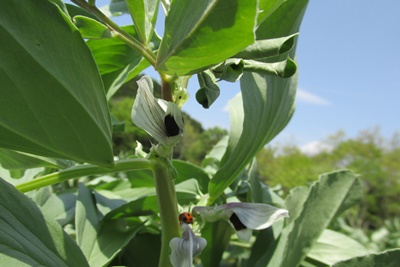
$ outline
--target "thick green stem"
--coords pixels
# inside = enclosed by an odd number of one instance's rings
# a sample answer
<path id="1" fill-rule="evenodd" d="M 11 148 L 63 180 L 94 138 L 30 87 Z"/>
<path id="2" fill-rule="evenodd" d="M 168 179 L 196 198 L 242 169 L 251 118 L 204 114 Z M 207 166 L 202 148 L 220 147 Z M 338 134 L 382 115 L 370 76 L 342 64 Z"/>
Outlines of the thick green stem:
<path id="1" fill-rule="evenodd" d="M 152 160 L 153 170 L 160 214 L 162 229 L 162 240 L 159 264 L 159 267 L 165 267 L 172 266 L 169 259 L 170 251 L 169 244 L 172 238 L 181 236 L 178 219 L 177 202 L 174 183 L 169 171 L 171 167 L 163 159 L 156 158 Z"/>
<path id="2" fill-rule="evenodd" d="M 149 169 L 153 168 L 152 167 L 149 160 L 145 159 L 140 159 L 137 158 L 133 159 L 129 159 L 117 161 L 112 168 L 106 168 L 94 165 L 83 165 L 74 167 L 58 172 L 52 173 L 30 181 L 25 183 L 20 184 L 15 187 L 22 192 L 26 192 L 37 189 L 71 179 L 89 175 L 96 175 L 129 170 Z"/>

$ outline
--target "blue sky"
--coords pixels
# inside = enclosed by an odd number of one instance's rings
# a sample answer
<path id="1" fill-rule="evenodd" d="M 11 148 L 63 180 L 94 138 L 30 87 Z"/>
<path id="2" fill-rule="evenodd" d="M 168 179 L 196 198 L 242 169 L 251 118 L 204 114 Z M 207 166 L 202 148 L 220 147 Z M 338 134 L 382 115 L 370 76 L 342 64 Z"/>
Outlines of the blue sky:
<path id="1" fill-rule="evenodd" d="M 344 130 L 348 137 L 355 137 L 361 131 L 379 126 L 383 136 L 390 138 L 394 132 L 400 130 L 399 120 L 400 112 L 400 57 L 398 51 L 400 44 L 400 1 L 394 0 L 375 2 L 356 0 L 338 1 L 310 1 L 300 31 L 300 36 L 298 40 L 297 53 L 299 68 L 299 83 L 295 114 L 287 127 L 275 138 L 274 142 L 285 143 L 294 143 L 300 146 L 324 139 L 340 130 Z M 229 128 L 229 116 L 225 109 L 227 100 L 235 95 L 239 89 L 231 84 L 225 83 L 221 91 L 221 96 L 209 110 L 203 110 L 195 101 L 194 97 L 185 105 L 184 110 L 200 121 L 205 127 L 218 126 Z M 198 85 L 196 78 L 192 79 L 189 89 L 193 97 Z"/>
<path id="2" fill-rule="evenodd" d="M 400 0 L 369 1 L 353 0 L 332 0 L 330 1 L 310 1 L 300 31 L 297 49 L 297 56 L 300 74 L 296 104 L 296 111 L 288 126 L 278 135 L 272 143 L 289 143 L 301 146 L 322 140 L 340 130 L 344 130 L 348 137 L 355 137 L 361 131 L 379 126 L 383 137 L 390 138 L 396 131 L 400 131 L 399 121 L 400 109 L 400 58 L 398 50 L 400 46 Z M 205 110 L 197 103 L 194 96 L 198 87 L 197 79 L 194 75 L 189 84 L 190 100 L 186 103 L 183 109 L 202 123 L 205 128 L 217 126 L 229 129 L 229 115 L 226 109 L 227 101 L 239 92 L 239 84 L 221 83 L 221 95 L 209 110 Z M 116 19 L 122 24 L 130 24 L 129 17 Z M 147 71 L 152 77 L 157 77 L 154 71 Z M 162 25 L 157 25 L 158 32 L 162 31 Z"/>

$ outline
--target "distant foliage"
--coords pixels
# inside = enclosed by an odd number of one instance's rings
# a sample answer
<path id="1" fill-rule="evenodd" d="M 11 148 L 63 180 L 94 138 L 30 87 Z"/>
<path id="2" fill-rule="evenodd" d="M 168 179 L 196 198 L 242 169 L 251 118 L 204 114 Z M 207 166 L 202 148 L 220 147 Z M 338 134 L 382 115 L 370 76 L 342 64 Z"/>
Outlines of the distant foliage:
<path id="1" fill-rule="evenodd" d="M 398 140 L 398 134 L 395 134 L 391 140 L 384 140 L 378 130 L 362 131 L 357 138 L 346 138 L 343 132 L 339 132 L 326 140 L 333 148 L 331 152 L 322 151 L 316 155 L 310 156 L 303 153 L 295 146 L 291 145 L 279 147 L 280 153 L 276 153 L 279 149 L 269 147 L 260 152 L 257 158 L 262 179 L 270 186 L 281 185 L 285 193 L 295 186 L 306 185 L 312 182 L 320 173 L 340 168 L 350 169 L 359 174 L 365 189 L 365 196 L 359 205 L 346 213 L 349 225 L 360 227 L 366 230 L 372 230 L 383 226 L 386 219 L 392 219 L 399 215 L 400 187 L 400 148 Z"/>

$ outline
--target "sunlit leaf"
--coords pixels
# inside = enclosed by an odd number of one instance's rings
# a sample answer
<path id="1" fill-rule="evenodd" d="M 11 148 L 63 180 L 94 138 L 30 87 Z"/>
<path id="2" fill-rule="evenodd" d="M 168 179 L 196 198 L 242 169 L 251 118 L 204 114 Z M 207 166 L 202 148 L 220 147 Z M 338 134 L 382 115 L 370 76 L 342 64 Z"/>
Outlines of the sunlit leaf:
<path id="1" fill-rule="evenodd" d="M 146 44 L 151 38 L 153 34 L 157 17 L 159 4 L 159 0 L 136 0 L 132 1 L 126 1 L 132 18 L 134 23 L 135 28 L 141 41 Z"/>
<path id="2" fill-rule="evenodd" d="M 194 0 L 176 0 L 172 2 L 165 24 L 165 31 L 164 35 L 157 58 L 156 69 L 172 75 L 177 75 L 181 76 L 193 73 L 223 61 L 239 52 L 254 41 L 254 32 L 257 1 L 253 0 L 206 0 L 202 1 Z"/>
<path id="3" fill-rule="evenodd" d="M 82 35 L 83 38 L 94 39 L 108 38 L 112 37 L 110 30 L 103 24 L 102 24 L 96 20 L 88 17 L 82 16 L 76 16 L 72 18 L 75 24 L 75 25 L 79 30 Z"/>
<path id="4" fill-rule="evenodd" d="M 7 148 L 48 157 L 64 158 L 106 166 L 112 166 L 113 160 L 110 117 L 102 83 L 95 63 L 90 52 L 80 34 L 69 18 L 60 10 L 58 6 L 48 1 L 25 1 L 22 9 L 19 1 L 5 1 L 0 10 L 0 37 L 3 46 L 0 52 L 0 76 L 1 86 L 0 111 L 0 147 Z"/>

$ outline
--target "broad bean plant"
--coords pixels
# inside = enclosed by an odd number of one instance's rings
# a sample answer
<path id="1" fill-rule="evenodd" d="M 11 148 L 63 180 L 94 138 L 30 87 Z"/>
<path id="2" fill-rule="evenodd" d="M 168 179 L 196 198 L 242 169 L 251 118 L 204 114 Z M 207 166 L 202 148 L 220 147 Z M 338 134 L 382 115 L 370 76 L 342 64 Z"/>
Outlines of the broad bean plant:
<path id="1" fill-rule="evenodd" d="M 73 0 L 67 4 L 59 0 L 12 0 L 2 2 L 0 13 L 0 227 L 0 266 L 180 266 L 268 266 L 272 267 L 317 266 L 399 266 L 400 249 L 378 253 L 369 250 L 351 238 L 327 228 L 338 215 L 363 197 L 361 183 L 353 171 L 341 170 L 323 174 L 309 187 L 296 187 L 285 199 L 260 181 L 254 156 L 287 125 L 294 111 L 298 69 L 294 58 L 300 25 L 308 0 L 113 0 L 105 6 L 99 6 L 95 0 Z M 181 109 L 189 97 L 195 97 L 199 104 L 207 110 L 219 98 L 221 81 L 240 84 L 241 93 L 229 101 L 230 133 L 212 149 L 199 166 L 172 158 L 173 149 L 186 133 Z M 147 151 L 138 143 L 136 149 L 116 157 L 113 152 L 111 136 L 123 126 L 110 112 L 108 103 L 122 86 L 148 68 L 153 68 L 159 77 L 142 76 L 137 82 L 138 87 L 130 118 L 133 123 L 147 132 L 154 142 Z M 130 14 L 131 25 L 119 26 L 111 17 Z M 188 80 L 197 76 L 199 89 L 190 96 L 187 88 Z M 161 97 L 154 94 L 154 79 L 161 81 Z M 155 30 L 156 23 L 165 25 L 162 37 Z M 156 21 L 162 11 L 166 21 Z"/>

